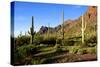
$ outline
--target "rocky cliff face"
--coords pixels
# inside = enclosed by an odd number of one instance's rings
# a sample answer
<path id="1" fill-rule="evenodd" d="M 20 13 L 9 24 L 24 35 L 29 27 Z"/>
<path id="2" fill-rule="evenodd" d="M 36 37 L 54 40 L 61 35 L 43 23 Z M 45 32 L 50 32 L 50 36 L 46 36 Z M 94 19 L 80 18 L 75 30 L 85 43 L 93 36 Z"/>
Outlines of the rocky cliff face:
<path id="1" fill-rule="evenodd" d="M 40 34 L 44 34 L 48 32 L 49 29 L 49 33 L 51 33 L 55 32 L 56 28 L 55 26 L 55 28 L 43 26 L 42 25 L 39 31 Z"/>
<path id="2" fill-rule="evenodd" d="M 39 31 L 40 34 L 43 34 L 47 32 L 48 31 L 48 27 L 42 26 L 41 27 Z"/>
<path id="3" fill-rule="evenodd" d="M 97 21 L 97 7 L 95 6 L 91 6 L 89 7 L 88 8 L 88 9 L 84 15 L 83 13 L 84 18 L 84 22 L 86 22 L 86 32 L 88 35 L 89 31 L 91 34 L 94 30 L 96 33 Z M 64 30 L 65 28 L 64 33 L 65 31 L 65 36 L 71 36 L 69 35 L 74 36 L 78 35 L 79 36 L 80 35 L 81 37 L 81 15 L 79 18 L 75 20 L 70 20 L 64 22 L 66 23 L 65 26 Z"/>

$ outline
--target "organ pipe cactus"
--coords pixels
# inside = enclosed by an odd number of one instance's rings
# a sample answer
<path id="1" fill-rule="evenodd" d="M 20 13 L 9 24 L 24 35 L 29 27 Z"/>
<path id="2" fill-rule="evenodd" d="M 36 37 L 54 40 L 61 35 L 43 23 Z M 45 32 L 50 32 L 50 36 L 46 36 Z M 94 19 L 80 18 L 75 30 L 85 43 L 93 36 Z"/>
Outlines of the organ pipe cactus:
<path id="1" fill-rule="evenodd" d="M 29 30 L 28 32 L 30 36 L 30 43 L 33 44 L 34 34 L 35 34 L 34 29 L 34 17 L 32 15 L 32 24 L 30 28 L 30 32 Z"/>
<path id="2" fill-rule="evenodd" d="M 82 25 L 81 29 L 82 33 L 82 44 L 84 44 L 84 40 L 86 39 L 84 39 L 86 27 L 86 22 L 84 20 L 84 16 L 82 16 Z"/>

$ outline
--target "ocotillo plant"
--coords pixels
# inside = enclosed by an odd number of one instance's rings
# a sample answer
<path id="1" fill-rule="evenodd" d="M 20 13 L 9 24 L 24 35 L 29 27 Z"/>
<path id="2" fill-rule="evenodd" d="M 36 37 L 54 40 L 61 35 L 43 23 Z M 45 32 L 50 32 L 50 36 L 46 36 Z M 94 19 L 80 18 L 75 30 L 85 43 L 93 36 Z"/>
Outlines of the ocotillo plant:
<path id="1" fill-rule="evenodd" d="M 31 38 L 30 39 L 30 43 L 33 44 L 34 34 L 35 34 L 34 29 L 34 17 L 32 15 L 32 24 L 30 28 L 30 32 L 29 30 L 28 32 Z"/>
<path id="2" fill-rule="evenodd" d="M 82 15 L 82 29 L 81 27 L 82 35 L 82 44 L 84 44 L 84 39 L 86 27 L 86 22 L 84 21 L 84 17 Z"/>

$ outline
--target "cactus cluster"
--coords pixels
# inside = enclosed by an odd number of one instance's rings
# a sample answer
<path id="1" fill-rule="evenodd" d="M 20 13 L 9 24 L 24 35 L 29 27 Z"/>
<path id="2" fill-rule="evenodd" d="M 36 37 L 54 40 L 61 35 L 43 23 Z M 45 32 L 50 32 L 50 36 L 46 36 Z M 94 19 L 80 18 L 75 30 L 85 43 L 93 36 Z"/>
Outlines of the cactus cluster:
<path id="1" fill-rule="evenodd" d="M 28 32 L 30 36 L 30 43 L 33 44 L 34 34 L 35 34 L 34 29 L 34 17 L 32 15 L 32 24 L 30 28 L 30 32 L 29 30 Z"/>
<path id="2" fill-rule="evenodd" d="M 84 39 L 86 27 L 86 22 L 84 20 L 84 16 L 82 16 L 82 25 L 81 29 L 82 33 L 82 44 L 84 44 Z"/>

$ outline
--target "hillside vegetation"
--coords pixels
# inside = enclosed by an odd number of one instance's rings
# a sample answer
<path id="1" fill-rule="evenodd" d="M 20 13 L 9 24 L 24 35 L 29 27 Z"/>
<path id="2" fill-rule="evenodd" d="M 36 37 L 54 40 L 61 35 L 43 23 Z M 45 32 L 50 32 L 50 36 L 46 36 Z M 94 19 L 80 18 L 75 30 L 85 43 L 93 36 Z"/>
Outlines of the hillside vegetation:
<path id="1" fill-rule="evenodd" d="M 34 20 L 32 23 L 32 27 L 30 28 L 29 35 L 21 35 L 15 38 L 14 39 L 15 45 L 14 43 L 15 48 L 14 53 L 14 64 L 17 65 L 22 65 L 27 64 L 25 65 L 32 64 L 38 64 L 55 63 L 60 63 L 71 62 L 88 61 L 92 61 L 97 59 L 97 7 L 93 6 L 90 7 L 89 6 L 87 12 L 78 18 L 79 19 L 73 20 L 67 20 L 62 23 L 62 25 L 58 25 L 58 26 L 53 28 L 48 26 L 49 27 L 42 26 L 38 32 L 34 32 Z M 82 43 L 82 17 L 84 17 L 84 21 L 86 26 L 86 28 L 83 32 L 84 32 L 84 39 L 83 37 L 84 42 Z"/>

